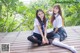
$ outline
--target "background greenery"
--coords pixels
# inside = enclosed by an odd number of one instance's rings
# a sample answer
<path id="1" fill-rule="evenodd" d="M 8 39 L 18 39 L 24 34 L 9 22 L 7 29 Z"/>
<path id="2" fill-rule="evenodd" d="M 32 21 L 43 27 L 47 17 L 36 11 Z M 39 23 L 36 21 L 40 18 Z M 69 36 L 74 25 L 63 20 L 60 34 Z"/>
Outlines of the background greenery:
<path id="1" fill-rule="evenodd" d="M 65 26 L 75 26 L 80 25 L 80 1 L 78 0 L 38 0 L 35 2 L 31 2 L 30 4 L 26 5 L 25 5 L 21 2 L 18 0 L 0 0 L 0 32 L 8 32 L 17 31 L 21 31 L 32 30 L 33 28 L 33 22 L 35 17 L 35 13 L 37 9 L 43 9 L 45 13 L 47 18 L 50 19 L 50 14 L 49 16 L 47 12 L 52 6 L 53 8 L 53 5 L 57 3 L 60 4 L 63 10 L 63 16 L 65 20 Z M 48 25 L 48 28 L 51 28 L 50 22 Z M 20 18 L 19 16 L 20 14 Z"/>

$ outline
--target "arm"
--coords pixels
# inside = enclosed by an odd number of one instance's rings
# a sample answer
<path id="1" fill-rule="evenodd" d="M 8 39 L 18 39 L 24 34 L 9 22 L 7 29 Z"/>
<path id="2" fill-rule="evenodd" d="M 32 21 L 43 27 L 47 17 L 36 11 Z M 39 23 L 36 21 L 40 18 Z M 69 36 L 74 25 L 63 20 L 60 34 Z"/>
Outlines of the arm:
<path id="1" fill-rule="evenodd" d="M 40 25 L 37 26 L 39 30 L 42 37 L 42 43 L 45 44 L 46 42 L 45 37 L 42 32 Z"/>
<path id="2" fill-rule="evenodd" d="M 47 34 L 47 27 L 48 26 L 44 27 L 44 35 L 46 38 Z"/>
<path id="3" fill-rule="evenodd" d="M 49 43 L 48 39 L 47 38 L 47 28 L 48 20 L 47 23 L 45 27 L 44 28 L 44 38 L 47 44 Z"/>
<path id="4" fill-rule="evenodd" d="M 48 19 L 46 22 L 46 26 L 44 28 L 44 35 L 46 38 L 47 34 L 47 30 L 48 21 Z"/>
<path id="5" fill-rule="evenodd" d="M 44 33 L 45 31 L 44 37 L 47 44 L 49 43 L 48 39 L 47 38 L 47 25 L 44 30 L 45 30 Z"/>
<path id="6" fill-rule="evenodd" d="M 57 26 L 54 32 L 55 34 L 58 30 L 58 29 Z"/>
<path id="7" fill-rule="evenodd" d="M 43 35 L 44 36 L 42 32 L 41 27 L 40 25 L 37 25 L 38 28 L 43 39 Z"/>

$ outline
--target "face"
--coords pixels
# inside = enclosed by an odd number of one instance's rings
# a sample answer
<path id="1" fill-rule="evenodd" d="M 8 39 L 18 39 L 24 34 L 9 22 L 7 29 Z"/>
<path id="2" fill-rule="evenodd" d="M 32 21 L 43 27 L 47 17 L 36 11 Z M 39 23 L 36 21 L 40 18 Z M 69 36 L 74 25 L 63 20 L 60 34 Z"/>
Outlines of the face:
<path id="1" fill-rule="evenodd" d="M 53 11 L 56 15 L 59 11 L 58 7 L 54 7 L 53 10 Z"/>
<path id="2" fill-rule="evenodd" d="M 44 13 L 41 11 L 40 12 L 39 10 L 38 15 L 42 20 L 44 17 Z"/>

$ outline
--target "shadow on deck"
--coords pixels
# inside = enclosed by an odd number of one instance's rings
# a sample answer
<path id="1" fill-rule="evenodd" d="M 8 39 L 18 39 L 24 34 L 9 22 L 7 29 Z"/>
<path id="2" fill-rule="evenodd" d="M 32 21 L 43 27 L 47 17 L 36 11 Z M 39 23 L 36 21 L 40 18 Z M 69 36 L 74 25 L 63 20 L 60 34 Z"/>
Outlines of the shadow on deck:
<path id="1" fill-rule="evenodd" d="M 38 47 L 39 48 L 30 49 L 30 45 L 31 46 L 29 41 L 27 39 L 28 36 L 32 34 L 32 31 L 28 31 L 24 32 L 23 31 L 21 32 L 12 32 L 5 34 L 7 33 L 0 33 L 0 43 L 10 43 L 10 53 L 71 53 L 71 52 L 65 49 L 54 46 L 50 45 Z M 68 38 L 67 39 L 62 42 L 65 43 L 69 45 L 73 46 L 77 49 L 78 53 L 80 53 L 80 26 L 75 26 L 73 27 L 65 27 L 66 31 L 68 35 Z M 48 31 L 50 31 L 49 29 Z"/>

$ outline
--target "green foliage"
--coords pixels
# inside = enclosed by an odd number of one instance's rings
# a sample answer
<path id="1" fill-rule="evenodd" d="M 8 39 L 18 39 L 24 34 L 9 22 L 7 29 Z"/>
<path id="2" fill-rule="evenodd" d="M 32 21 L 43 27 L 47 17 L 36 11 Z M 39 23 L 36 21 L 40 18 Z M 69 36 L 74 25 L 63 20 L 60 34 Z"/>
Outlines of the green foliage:
<path id="1" fill-rule="evenodd" d="M 80 2 L 76 0 L 40 0 L 33 2 L 29 3 L 31 4 L 25 5 L 21 2 L 18 1 L 20 0 L 0 0 L 0 32 L 7 32 L 5 31 L 9 32 L 14 31 L 19 31 L 23 30 L 24 31 L 29 30 L 33 30 L 33 27 L 34 19 L 36 16 L 36 11 L 37 9 L 41 9 L 44 10 L 44 11 L 46 15 L 46 19 L 47 17 L 50 21 L 50 17 L 52 17 L 46 12 L 51 8 L 52 8 L 54 4 L 60 4 L 62 8 L 63 13 L 64 11 L 63 15 L 65 22 L 65 26 L 75 26 L 80 25 Z M 22 16 L 23 17 L 18 17 L 18 15 L 16 19 L 15 16 L 15 15 L 18 14 Z M 48 28 L 51 28 L 52 27 L 50 23 L 48 23 Z"/>

